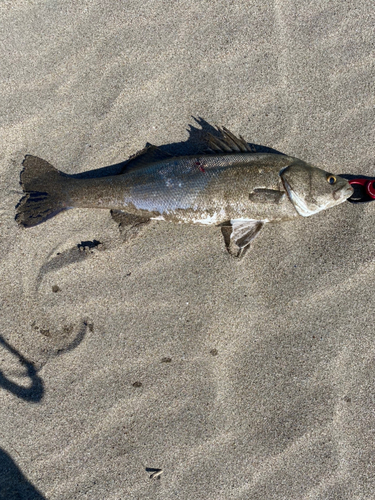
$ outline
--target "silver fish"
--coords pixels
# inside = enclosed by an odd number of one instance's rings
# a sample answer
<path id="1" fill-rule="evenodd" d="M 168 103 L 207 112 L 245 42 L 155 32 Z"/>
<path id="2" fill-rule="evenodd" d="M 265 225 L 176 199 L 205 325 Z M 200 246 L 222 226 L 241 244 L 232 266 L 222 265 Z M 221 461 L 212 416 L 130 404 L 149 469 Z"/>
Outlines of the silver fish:
<path id="1" fill-rule="evenodd" d="M 154 146 L 149 146 L 129 159 L 120 174 L 97 178 L 79 179 L 59 171 L 46 161 L 31 155 L 25 157 L 20 181 L 25 194 L 17 206 L 16 220 L 22 227 L 32 227 L 67 209 L 77 207 L 119 210 L 147 221 L 152 219 L 183 223 L 221 226 L 227 248 L 231 255 L 238 257 L 243 255 L 254 238 L 267 222 L 290 220 L 300 216 L 307 217 L 342 203 L 354 192 L 346 179 L 327 172 L 295 158 L 281 154 L 255 152 L 240 135 L 239 139 L 224 127 L 218 129 L 221 134 L 220 138 L 207 133 L 207 143 L 212 153 L 187 156 L 173 157 Z"/>

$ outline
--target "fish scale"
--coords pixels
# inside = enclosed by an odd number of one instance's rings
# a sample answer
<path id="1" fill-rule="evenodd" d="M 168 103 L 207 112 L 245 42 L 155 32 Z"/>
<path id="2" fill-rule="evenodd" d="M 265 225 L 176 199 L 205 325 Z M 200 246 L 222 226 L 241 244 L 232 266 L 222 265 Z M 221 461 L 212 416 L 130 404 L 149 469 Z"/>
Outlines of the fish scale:
<path id="1" fill-rule="evenodd" d="M 210 157 L 194 156 L 168 160 L 155 164 L 150 168 L 130 172 L 116 182 L 116 187 L 124 196 L 124 205 L 107 207 L 131 212 L 135 215 L 163 217 L 166 221 L 186 222 L 206 224 L 217 213 L 214 223 L 222 223 L 229 219 L 246 217 L 250 219 L 256 217 L 267 218 L 272 215 L 279 220 L 293 218 L 298 215 L 293 207 L 287 199 L 271 210 L 263 203 L 250 202 L 249 195 L 255 189 L 284 190 L 279 174 L 281 169 L 292 162 L 291 158 L 280 155 L 258 154 L 241 154 L 233 155 L 214 155 Z M 93 199 L 92 192 L 88 198 Z M 112 198 L 118 198 L 118 194 Z"/>

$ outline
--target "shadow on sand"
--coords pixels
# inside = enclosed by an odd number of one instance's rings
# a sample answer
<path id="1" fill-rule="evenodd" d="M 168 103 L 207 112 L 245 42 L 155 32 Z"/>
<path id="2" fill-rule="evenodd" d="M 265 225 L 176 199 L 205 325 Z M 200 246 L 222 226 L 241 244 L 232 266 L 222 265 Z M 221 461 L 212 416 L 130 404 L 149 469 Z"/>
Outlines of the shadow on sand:
<path id="1" fill-rule="evenodd" d="M 40 402 L 44 394 L 44 388 L 42 379 L 38 376 L 37 371 L 33 363 L 29 361 L 20 353 L 14 348 L 0 335 L 0 346 L 2 346 L 18 359 L 25 369 L 31 383 L 28 387 L 23 387 L 8 379 L 0 368 L 0 387 L 10 392 L 19 398 L 32 403 L 36 403 Z"/>
<path id="2" fill-rule="evenodd" d="M 0 449 L 0 500 L 46 500 L 44 496 L 34 487 L 22 473 L 21 471 L 9 454 L 4 451 L 5 450 Z"/>
<path id="3" fill-rule="evenodd" d="M 10 455 L 0 448 L 0 500 L 45 500 L 45 498 L 27 479 L 23 474 Z M 29 403 L 39 403 L 42 399 L 44 395 L 44 386 L 43 381 L 38 374 L 34 363 L 28 360 L 12 346 L 0 335 L 0 345 L 8 351 L 11 355 L 16 357 L 26 371 L 26 376 L 31 380 L 28 387 L 21 386 L 7 378 L 0 368 L 0 389 L 4 389 L 19 398 Z M 76 348 L 82 341 L 86 334 L 87 328 L 92 329 L 92 325 L 83 320 L 82 326 L 74 339 L 66 346 L 57 351 L 56 355 L 63 354 Z"/>

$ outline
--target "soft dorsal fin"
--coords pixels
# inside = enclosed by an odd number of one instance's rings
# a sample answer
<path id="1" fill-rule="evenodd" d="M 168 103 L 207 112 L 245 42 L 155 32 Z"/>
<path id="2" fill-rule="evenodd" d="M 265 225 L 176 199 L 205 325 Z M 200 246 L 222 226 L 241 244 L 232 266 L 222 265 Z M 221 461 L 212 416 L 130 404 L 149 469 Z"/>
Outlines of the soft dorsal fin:
<path id="1" fill-rule="evenodd" d="M 219 138 L 209 133 L 206 133 L 206 140 L 209 147 L 213 152 L 224 152 L 228 153 L 249 152 L 256 152 L 255 148 L 251 145 L 246 142 L 242 136 L 236 137 L 234 134 L 224 127 L 218 127 L 217 125 L 217 129 L 220 133 L 221 137 Z"/>
<path id="2" fill-rule="evenodd" d="M 127 160 L 122 169 L 121 174 L 137 168 L 143 167 L 148 164 L 153 163 L 173 157 L 170 154 L 162 151 L 156 146 L 149 144 L 147 144 L 145 148 L 132 156 Z"/>

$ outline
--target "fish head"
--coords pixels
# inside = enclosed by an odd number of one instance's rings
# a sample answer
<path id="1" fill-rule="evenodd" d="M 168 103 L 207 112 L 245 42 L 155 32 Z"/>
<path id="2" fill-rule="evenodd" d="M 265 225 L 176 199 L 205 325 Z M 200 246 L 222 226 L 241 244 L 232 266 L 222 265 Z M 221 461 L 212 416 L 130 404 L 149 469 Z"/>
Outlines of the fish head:
<path id="1" fill-rule="evenodd" d="M 342 203 L 353 194 L 353 189 L 347 180 L 342 177 L 329 173 L 321 169 L 305 163 L 301 161 L 297 161 L 280 171 L 280 176 L 288 196 L 298 213 L 302 216 L 307 217 Z"/>

